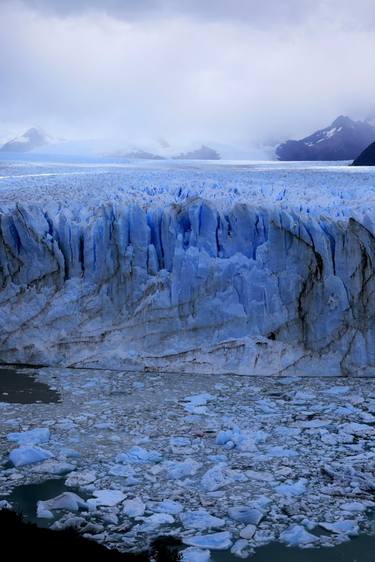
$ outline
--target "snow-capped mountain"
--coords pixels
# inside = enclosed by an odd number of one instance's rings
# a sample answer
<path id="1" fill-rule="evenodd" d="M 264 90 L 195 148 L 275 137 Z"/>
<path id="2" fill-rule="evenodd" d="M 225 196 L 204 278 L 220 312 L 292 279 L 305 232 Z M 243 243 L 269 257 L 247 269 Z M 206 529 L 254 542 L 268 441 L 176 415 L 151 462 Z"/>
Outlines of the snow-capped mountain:
<path id="1" fill-rule="evenodd" d="M 365 149 L 354 161 L 352 165 L 355 166 L 375 166 L 375 142 L 374 142 Z"/>
<path id="2" fill-rule="evenodd" d="M 276 150 L 276 154 L 279 160 L 288 161 L 316 161 L 353 160 L 371 143 L 375 141 L 375 127 L 366 121 L 354 121 L 345 116 L 339 116 L 330 126 L 316 132 L 311 135 L 300 140 L 289 140 L 279 145 Z"/>
<path id="3" fill-rule="evenodd" d="M 28 129 L 25 133 L 18 137 L 16 137 L 5 143 L 0 149 L 0 151 L 7 152 L 28 152 L 40 147 L 50 144 L 51 140 L 52 140 L 42 129 L 33 127 L 33 128 Z"/>

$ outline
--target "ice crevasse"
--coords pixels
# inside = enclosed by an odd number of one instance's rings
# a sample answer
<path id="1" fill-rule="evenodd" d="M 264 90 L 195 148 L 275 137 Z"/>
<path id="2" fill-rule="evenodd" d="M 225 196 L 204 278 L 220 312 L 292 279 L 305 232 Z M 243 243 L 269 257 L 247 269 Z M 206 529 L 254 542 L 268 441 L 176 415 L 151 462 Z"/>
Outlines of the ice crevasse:
<path id="1" fill-rule="evenodd" d="M 238 203 L 225 209 L 200 197 L 162 207 L 133 204 L 103 204 L 93 209 L 76 205 L 9 204 L 0 209 L 0 361 L 53 365 L 207 373 L 229 373 L 263 375 L 289 374 L 334 375 L 375 375 L 375 223 L 371 217 L 336 219 Z"/>

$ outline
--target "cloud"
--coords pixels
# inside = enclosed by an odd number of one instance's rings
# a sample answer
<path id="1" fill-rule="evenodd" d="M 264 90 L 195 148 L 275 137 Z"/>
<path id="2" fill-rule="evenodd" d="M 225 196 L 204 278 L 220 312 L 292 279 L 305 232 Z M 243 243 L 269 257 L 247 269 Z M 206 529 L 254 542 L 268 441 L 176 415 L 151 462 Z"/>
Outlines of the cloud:
<path id="1" fill-rule="evenodd" d="M 373 0 L 357 0 L 353 6 L 353 0 L 202 0 L 68 0 L 19 0 L 25 5 L 40 13 L 64 16 L 98 12 L 105 13 L 115 18 L 133 20 L 148 18 L 189 17 L 202 20 L 213 21 L 235 21 L 255 26 L 286 25 L 291 25 L 304 23 L 309 20 L 317 20 L 321 19 L 349 26 L 357 25 L 365 27 L 375 25 L 375 12 Z"/>
<path id="2" fill-rule="evenodd" d="M 262 22 L 267 24 L 274 21 L 279 21 L 291 22 L 300 20 L 316 6 L 316 1 L 312 0 L 269 0 L 262 2 L 255 0 L 201 0 L 184 0 L 180 1 L 172 0 L 96 0 L 21 0 L 25 5 L 41 13 L 52 14 L 63 16 L 93 12 L 103 12 L 113 17 L 132 20 L 150 17 L 168 17 L 185 16 L 213 21 L 224 19 L 228 20 L 245 21 L 256 24 Z"/>
<path id="3" fill-rule="evenodd" d="M 0 1 L 0 76 L 0 126 L 18 128 L 36 123 L 60 136 L 90 136 L 135 141 L 162 137 L 173 143 L 222 142 L 245 145 L 301 136 L 318 127 L 322 127 L 342 113 L 361 118 L 373 113 L 375 77 L 368 65 L 375 47 L 375 38 L 369 27 L 375 8 L 364 17 L 348 24 L 345 0 L 341 1 L 340 17 L 335 18 L 330 6 L 339 5 L 334 2 L 273 1 L 263 2 L 174 2 L 151 0 L 144 2 L 66 0 L 62 2 L 42 0 L 25 0 L 21 3 Z M 358 1 L 356 8 L 369 8 L 370 4 Z"/>

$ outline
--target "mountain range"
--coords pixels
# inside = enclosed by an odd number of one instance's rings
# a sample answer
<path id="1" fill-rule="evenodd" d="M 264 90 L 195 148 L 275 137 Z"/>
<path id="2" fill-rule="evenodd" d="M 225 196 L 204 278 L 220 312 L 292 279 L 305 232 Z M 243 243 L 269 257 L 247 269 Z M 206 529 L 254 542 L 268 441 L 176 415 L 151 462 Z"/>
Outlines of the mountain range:
<path id="1" fill-rule="evenodd" d="M 374 161 L 373 152 L 375 148 L 370 149 L 370 145 L 375 142 L 375 127 L 368 121 L 355 121 L 345 116 L 339 116 L 331 125 L 312 134 L 300 140 L 288 140 L 278 145 L 275 151 L 277 158 L 282 161 L 327 161 L 354 160 L 354 165 L 361 165 L 369 160 Z M 39 128 L 33 127 L 22 134 L 6 142 L 0 148 L 0 152 L 26 153 L 31 151 L 46 154 L 86 154 L 134 160 L 162 160 L 166 159 L 189 160 L 219 160 L 224 152 L 224 158 L 231 158 L 234 148 L 230 150 L 224 145 L 214 145 L 216 149 L 203 144 L 199 148 L 179 153 L 167 143 L 167 148 L 159 143 L 153 146 L 149 143 L 148 147 L 123 150 L 105 151 L 105 144 L 95 140 L 87 141 L 70 141 L 54 139 Z M 260 158 L 251 153 L 251 148 L 237 153 L 236 158 L 243 159 Z M 271 158 L 271 153 L 265 154 L 266 158 Z"/>

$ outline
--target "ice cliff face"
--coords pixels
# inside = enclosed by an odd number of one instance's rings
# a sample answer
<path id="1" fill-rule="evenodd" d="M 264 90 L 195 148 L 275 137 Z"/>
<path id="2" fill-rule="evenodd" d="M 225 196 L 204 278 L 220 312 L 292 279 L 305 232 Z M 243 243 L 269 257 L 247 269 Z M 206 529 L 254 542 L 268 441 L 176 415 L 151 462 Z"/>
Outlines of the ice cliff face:
<path id="1" fill-rule="evenodd" d="M 372 218 L 336 220 L 235 203 L 225 211 L 200 197 L 163 208 L 108 204 L 84 213 L 68 206 L 46 211 L 42 205 L 6 205 L 0 215 L 0 361 L 156 370 L 253 374 L 304 373 L 319 375 L 375 375 L 375 237 L 375 225 Z"/>

